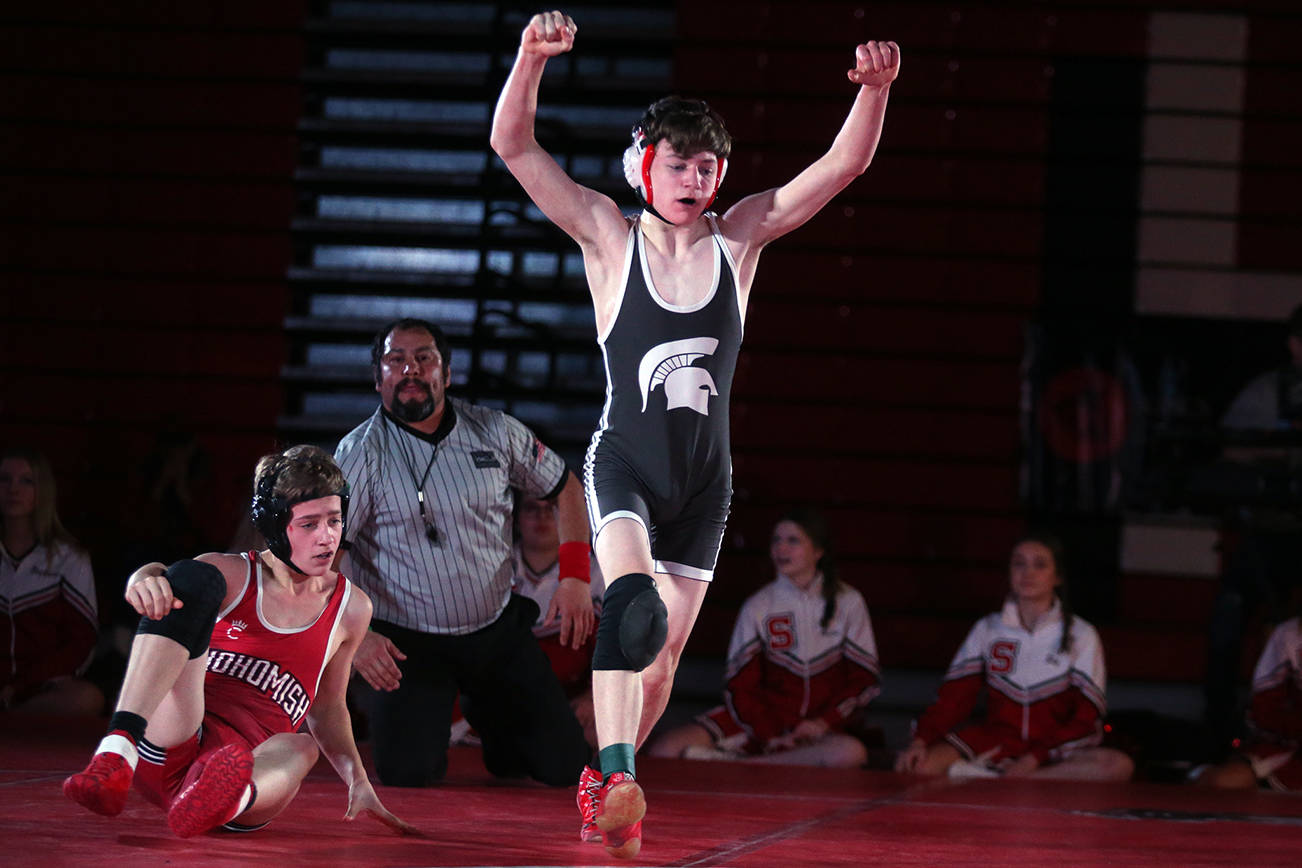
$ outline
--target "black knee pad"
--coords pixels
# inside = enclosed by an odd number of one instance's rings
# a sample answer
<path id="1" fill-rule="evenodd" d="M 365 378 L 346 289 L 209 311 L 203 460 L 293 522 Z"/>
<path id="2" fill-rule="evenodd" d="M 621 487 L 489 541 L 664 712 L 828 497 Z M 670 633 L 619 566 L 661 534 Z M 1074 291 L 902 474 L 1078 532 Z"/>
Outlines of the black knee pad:
<path id="1" fill-rule="evenodd" d="M 227 589 L 224 577 L 219 569 L 213 565 L 193 560 L 181 560 L 170 566 L 165 573 L 174 596 L 185 604 L 157 620 L 142 617 L 136 633 L 161 635 L 176 641 L 188 650 L 190 659 L 196 659 L 206 651 L 216 622 L 220 606 Z"/>
<path id="2" fill-rule="evenodd" d="M 640 672 L 652 663 L 665 644 L 668 629 L 667 610 L 657 591 L 654 581 L 649 575 L 633 573 L 623 576 L 611 583 L 604 595 L 592 667 L 597 670 L 628 670 Z"/>

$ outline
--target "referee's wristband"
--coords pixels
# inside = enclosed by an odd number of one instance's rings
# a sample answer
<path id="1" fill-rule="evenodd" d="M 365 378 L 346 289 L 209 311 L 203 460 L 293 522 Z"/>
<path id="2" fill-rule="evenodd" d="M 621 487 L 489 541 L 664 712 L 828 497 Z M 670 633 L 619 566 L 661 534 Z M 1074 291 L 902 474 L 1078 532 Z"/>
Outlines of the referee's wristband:
<path id="1" fill-rule="evenodd" d="M 560 544 L 558 551 L 558 569 L 559 579 L 576 578 L 586 583 L 590 583 L 590 548 L 588 542 L 578 541 L 568 541 Z"/>

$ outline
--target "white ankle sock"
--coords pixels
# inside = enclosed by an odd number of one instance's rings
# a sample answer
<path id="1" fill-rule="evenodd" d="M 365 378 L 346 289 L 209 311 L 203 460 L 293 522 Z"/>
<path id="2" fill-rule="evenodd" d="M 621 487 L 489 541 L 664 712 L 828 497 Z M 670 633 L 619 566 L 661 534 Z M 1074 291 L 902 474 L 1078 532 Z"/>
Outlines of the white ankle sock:
<path id="1" fill-rule="evenodd" d="M 107 753 L 114 753 L 122 756 L 134 772 L 137 766 L 139 754 L 135 745 L 128 737 L 114 733 L 103 737 L 94 754 Z"/>

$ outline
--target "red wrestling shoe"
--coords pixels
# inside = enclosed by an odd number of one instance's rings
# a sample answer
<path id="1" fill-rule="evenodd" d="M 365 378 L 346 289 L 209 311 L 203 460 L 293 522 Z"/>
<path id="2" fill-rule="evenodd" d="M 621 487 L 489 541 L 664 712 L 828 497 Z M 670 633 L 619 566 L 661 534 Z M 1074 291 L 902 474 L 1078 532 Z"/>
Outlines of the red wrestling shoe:
<path id="1" fill-rule="evenodd" d="M 63 783 L 63 792 L 67 797 L 95 813 L 107 816 L 115 816 L 122 812 L 127 800 L 134 771 L 131 763 L 123 754 L 112 752 L 102 752 L 96 754 L 83 772 L 67 777 Z M 134 745 L 128 745 L 133 752 Z"/>
<path id="2" fill-rule="evenodd" d="M 183 839 L 209 831 L 233 818 L 246 786 L 250 783 L 254 762 L 250 751 L 241 744 L 228 744 L 195 762 L 188 772 L 181 790 L 169 808 L 167 820 L 174 833 Z"/>
<path id="3" fill-rule="evenodd" d="M 602 777 L 600 772 L 586 764 L 580 776 L 576 800 L 581 816 L 580 840 L 585 843 L 601 842 L 601 834 L 596 822 L 600 791 L 602 787 Z"/>
<path id="4" fill-rule="evenodd" d="M 624 772 L 616 772 L 606 781 L 599 794 L 599 803 L 596 823 L 602 834 L 603 842 L 608 853 L 619 858 L 633 858 L 640 851 L 642 832 L 641 821 L 645 814 L 646 804 L 643 792 L 632 775 Z"/>

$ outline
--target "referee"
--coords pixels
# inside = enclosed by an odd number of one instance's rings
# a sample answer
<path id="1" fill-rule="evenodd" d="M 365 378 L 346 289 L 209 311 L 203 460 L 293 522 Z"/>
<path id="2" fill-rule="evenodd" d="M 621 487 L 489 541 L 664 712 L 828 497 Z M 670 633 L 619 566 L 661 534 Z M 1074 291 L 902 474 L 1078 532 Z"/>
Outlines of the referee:
<path id="1" fill-rule="evenodd" d="M 531 629 L 540 612 L 535 602 L 511 592 L 513 490 L 558 503 L 561 582 L 545 621 L 560 620 L 562 642 L 578 649 L 592 632 L 594 614 L 588 587 L 588 525 L 581 485 L 559 456 L 510 415 L 447 397 L 450 349 L 441 328 L 424 320 L 402 319 L 383 327 L 372 344 L 372 371 L 382 406 L 341 441 L 334 456 L 352 486 L 345 537 L 347 575 L 370 595 L 375 608 L 371 628 L 354 658 L 354 668 L 373 689 L 368 717 L 379 781 L 390 786 L 425 786 L 441 780 L 446 772 L 452 710 L 459 693 L 463 715 L 482 739 L 484 764 L 496 776 L 529 776 L 552 786 L 571 786 L 590 755 L 581 729 Z"/>

